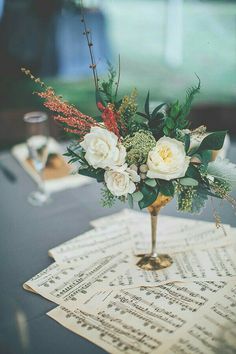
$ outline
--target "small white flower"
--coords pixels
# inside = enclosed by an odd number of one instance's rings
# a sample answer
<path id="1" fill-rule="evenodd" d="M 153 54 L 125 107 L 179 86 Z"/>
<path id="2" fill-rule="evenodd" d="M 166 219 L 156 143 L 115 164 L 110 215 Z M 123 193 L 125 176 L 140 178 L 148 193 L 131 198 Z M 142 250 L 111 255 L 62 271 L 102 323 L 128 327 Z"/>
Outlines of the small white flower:
<path id="1" fill-rule="evenodd" d="M 124 166 L 114 168 L 106 171 L 104 176 L 107 187 L 113 195 L 118 197 L 121 196 L 127 196 L 128 193 L 132 194 L 135 190 L 136 189 L 135 182 L 139 182 L 140 178 L 137 173 L 133 170 L 127 168 L 127 164 L 122 165 Z"/>
<path id="2" fill-rule="evenodd" d="M 147 173 L 147 177 L 152 178 L 159 178 L 165 180 L 170 180 L 184 176 L 189 165 L 190 157 L 186 156 L 184 144 L 178 140 L 167 137 L 162 137 L 157 141 L 156 145 L 149 153 L 147 163 L 149 169 Z"/>
<path id="3" fill-rule="evenodd" d="M 118 138 L 114 133 L 100 127 L 92 127 L 89 133 L 85 135 L 84 140 L 80 144 L 86 152 L 85 157 L 89 164 L 95 168 L 107 168 L 115 166 L 119 166 L 124 164 L 126 155 L 126 150 L 124 146 L 118 143 Z"/>

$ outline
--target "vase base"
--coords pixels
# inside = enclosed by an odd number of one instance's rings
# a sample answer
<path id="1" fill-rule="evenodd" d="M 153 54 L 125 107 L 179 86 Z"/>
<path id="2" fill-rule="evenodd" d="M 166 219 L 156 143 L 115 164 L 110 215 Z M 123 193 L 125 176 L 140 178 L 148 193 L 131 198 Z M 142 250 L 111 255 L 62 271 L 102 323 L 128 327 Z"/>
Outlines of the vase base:
<path id="1" fill-rule="evenodd" d="M 165 254 L 161 254 L 155 257 L 151 255 L 145 255 L 137 262 L 137 266 L 144 270 L 158 270 L 166 268 L 172 265 L 173 261 L 171 257 L 169 255 Z"/>

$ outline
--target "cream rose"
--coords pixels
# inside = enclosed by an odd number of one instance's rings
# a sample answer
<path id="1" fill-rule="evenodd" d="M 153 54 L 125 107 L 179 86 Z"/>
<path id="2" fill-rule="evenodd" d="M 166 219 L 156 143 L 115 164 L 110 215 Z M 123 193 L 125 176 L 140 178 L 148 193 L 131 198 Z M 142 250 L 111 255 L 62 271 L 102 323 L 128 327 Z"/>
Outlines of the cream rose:
<path id="1" fill-rule="evenodd" d="M 100 127 L 92 127 L 89 133 L 85 135 L 84 140 L 80 144 L 86 152 L 85 157 L 89 164 L 95 168 L 107 168 L 115 166 L 120 166 L 124 164 L 126 155 L 126 150 L 124 146 L 118 143 L 118 138 L 114 133 Z"/>
<path id="2" fill-rule="evenodd" d="M 184 144 L 178 140 L 167 137 L 161 137 L 157 142 L 155 147 L 149 152 L 148 157 L 147 163 L 148 167 L 147 177 L 152 178 L 159 178 L 165 180 L 170 180 L 184 176 L 189 165 L 190 157 L 186 156 Z"/>
<path id="3" fill-rule="evenodd" d="M 140 178 L 138 174 L 133 170 L 127 168 L 127 164 L 124 164 L 123 166 L 115 168 L 111 170 L 106 171 L 104 176 L 107 187 L 114 196 L 127 196 L 128 193 L 132 193 L 136 190 L 135 182 L 139 182 Z"/>

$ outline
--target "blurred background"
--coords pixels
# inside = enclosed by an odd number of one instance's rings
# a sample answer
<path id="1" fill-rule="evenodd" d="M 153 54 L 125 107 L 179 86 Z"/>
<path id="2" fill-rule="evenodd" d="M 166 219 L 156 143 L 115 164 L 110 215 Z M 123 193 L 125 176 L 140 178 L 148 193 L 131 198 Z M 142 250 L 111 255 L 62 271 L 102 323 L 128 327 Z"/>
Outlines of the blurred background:
<path id="1" fill-rule="evenodd" d="M 119 53 L 121 57 L 121 77 L 120 94 L 129 93 L 135 86 L 139 91 L 140 110 L 149 88 L 153 103 L 183 98 L 186 88 L 197 83 L 195 73 L 201 78 L 202 86 L 201 94 L 197 98 L 191 114 L 195 125 L 205 124 L 209 125 L 209 130 L 228 129 L 232 138 L 236 133 L 236 2 L 224 0 L 144 0 L 84 0 L 86 20 L 93 33 L 94 52 L 100 76 L 106 75 L 107 59 L 117 66 Z M 65 99 L 79 106 L 80 110 L 89 114 L 97 114 L 89 55 L 80 20 L 80 11 L 79 0 L 0 0 L 0 148 L 6 148 L 25 139 L 22 117 L 24 113 L 34 110 L 43 110 L 42 103 L 32 92 L 38 87 L 21 73 L 20 68 L 25 67 L 31 69 L 35 76 L 39 76 L 49 85 L 53 86 L 58 94 L 62 94 Z M 51 134 L 60 139 L 62 133 L 53 122 Z"/>

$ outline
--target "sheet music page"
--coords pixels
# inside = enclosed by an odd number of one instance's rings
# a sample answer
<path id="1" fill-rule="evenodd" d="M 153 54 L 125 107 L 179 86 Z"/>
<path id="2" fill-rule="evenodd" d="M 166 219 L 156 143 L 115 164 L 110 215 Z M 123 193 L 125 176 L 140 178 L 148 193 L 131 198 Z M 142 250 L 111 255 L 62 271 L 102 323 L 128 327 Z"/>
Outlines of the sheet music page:
<path id="1" fill-rule="evenodd" d="M 174 263 L 171 267 L 158 271 L 144 271 L 134 265 L 136 261 L 132 255 L 123 251 L 115 255 L 111 255 L 86 265 L 82 263 L 84 267 L 75 267 L 65 268 L 53 265 L 49 271 L 45 270 L 25 283 L 24 287 L 28 290 L 32 290 L 54 302 L 74 309 L 80 303 L 87 304 L 88 300 L 98 292 L 105 290 L 109 291 L 128 288 L 133 288 L 143 286 L 157 286 L 171 282 L 182 281 L 217 280 L 228 280 L 232 277 L 236 277 L 236 257 L 235 250 L 230 246 L 220 248 L 191 251 L 173 254 Z M 94 307 L 90 305 L 88 309 L 84 307 L 88 312 L 94 311 Z"/>
<path id="2" fill-rule="evenodd" d="M 141 254 L 149 252 L 150 244 L 150 233 L 146 231 L 146 224 L 137 225 L 137 223 L 129 222 L 129 226 L 123 223 L 119 223 L 114 225 L 89 231 L 66 242 L 50 250 L 49 255 L 53 257 L 56 261 L 61 264 L 65 263 L 66 266 L 72 265 L 80 265 L 84 261 L 86 262 L 101 258 L 106 255 L 113 254 L 121 250 L 132 249 L 135 254 Z M 168 223 L 170 232 L 166 238 L 166 233 L 158 233 L 158 249 L 160 253 L 174 253 L 194 249 L 217 247 L 232 243 L 231 231 L 228 225 L 223 228 L 218 229 L 211 223 L 198 223 L 198 227 L 191 227 L 187 224 L 179 223 L 179 230 L 173 229 L 173 224 L 175 224 L 175 219 L 171 218 Z M 176 232 L 173 234 L 173 230 Z"/>
<path id="3" fill-rule="evenodd" d="M 230 277 L 236 277 L 236 260 L 235 243 L 233 248 L 232 245 L 223 247 L 201 250 L 183 252 L 171 255 L 173 259 L 173 264 L 168 268 L 158 271 L 146 271 L 136 267 L 131 267 L 112 281 L 109 282 L 109 286 L 117 289 L 126 288 L 130 288 L 138 286 L 156 286 L 170 282 L 179 281 L 193 281 L 204 280 L 208 281 L 221 280 L 229 280 Z M 137 262 L 138 258 L 137 257 L 133 263 Z"/>
<path id="4" fill-rule="evenodd" d="M 122 250 L 132 249 L 132 238 L 130 232 L 126 226 L 118 225 L 113 226 L 109 226 L 109 227 L 97 230 L 93 229 L 66 242 L 50 250 L 49 251 L 49 255 L 54 258 L 55 261 L 59 263 L 67 263 L 67 265 L 73 265 L 78 263 L 80 264 L 85 260 L 87 265 L 89 261 L 90 262 L 108 255 L 116 253 Z"/>
<path id="5" fill-rule="evenodd" d="M 121 252 L 115 255 L 107 256 L 90 264 L 85 267 L 76 267 L 64 268 L 55 263 L 26 282 L 23 286 L 26 290 L 32 291 L 37 293 L 51 301 L 66 306 L 73 309 L 79 305 L 86 304 L 88 299 L 94 296 L 94 294 L 99 295 L 105 289 L 109 291 L 114 290 L 110 287 L 109 283 L 113 278 L 123 274 L 126 270 L 130 268 L 129 261 L 133 258 L 126 253 Z"/>
<path id="6" fill-rule="evenodd" d="M 150 216 L 148 212 L 144 211 L 137 211 L 130 209 L 123 209 L 122 211 L 108 216 L 99 218 L 90 222 L 91 225 L 96 228 L 101 228 L 118 223 L 119 224 L 129 224 L 131 221 L 139 225 L 143 224 L 148 226 L 150 223 Z M 200 221 L 192 219 L 162 215 L 160 215 L 158 222 L 160 230 L 168 230 L 174 232 L 178 229 L 183 231 L 187 228 L 198 227 L 200 224 L 211 225 L 215 223 L 204 221 Z"/>
<path id="7" fill-rule="evenodd" d="M 178 339 L 174 344 L 170 346 L 166 353 L 171 354 L 180 354 L 184 353 L 193 354 L 221 354 L 225 353 L 230 354 L 235 354 L 236 350 L 236 282 L 234 282 L 222 296 L 217 297 L 216 301 L 208 307 L 206 312 L 201 315 L 197 320 L 193 317 L 190 328 L 179 334 Z"/>
<path id="8" fill-rule="evenodd" d="M 193 321 L 199 322 L 199 318 L 209 313 L 208 309 L 217 307 L 216 304 L 220 301 L 224 304 L 224 296 L 228 297 L 231 290 L 235 283 L 217 282 L 198 282 L 194 283 L 184 284 L 179 283 L 173 284 L 163 285 L 159 287 L 147 288 L 125 289 L 115 293 L 110 297 L 109 301 L 101 306 L 97 315 L 93 315 L 85 314 L 78 309 L 72 312 L 67 309 L 62 307 L 58 307 L 48 313 L 49 316 L 67 328 L 84 337 L 108 351 L 112 353 L 144 354 L 157 353 L 155 354 L 176 353 L 170 350 L 178 343 L 181 338 L 185 338 L 185 334 L 193 327 Z M 188 351 L 179 351 L 178 353 L 191 353 Z M 200 351 L 192 353 L 202 353 Z"/>
<path id="9" fill-rule="evenodd" d="M 161 252 L 180 252 L 184 250 L 190 250 L 193 246 L 195 250 L 197 248 L 213 247 L 211 246 L 217 247 L 232 243 L 233 239 L 230 232 L 230 226 L 226 224 L 217 229 L 213 222 L 199 221 L 184 218 L 180 218 L 160 215 L 158 219 L 158 246 Z M 91 224 L 98 229 L 112 225 L 127 225 L 130 231 L 133 235 L 134 250 L 136 254 L 146 253 L 150 248 L 150 240 L 151 230 L 150 215 L 146 212 L 138 212 L 133 210 L 125 209 L 118 213 L 92 221 Z"/>
<path id="10" fill-rule="evenodd" d="M 173 253 L 191 250 L 202 249 L 213 247 L 220 247 L 235 242 L 231 234 L 231 230 L 230 226 L 226 225 L 220 228 L 216 228 L 214 224 L 207 224 L 203 223 L 198 225 L 198 227 L 189 227 L 181 231 L 177 231 L 173 234 L 168 234 L 166 238 L 165 233 L 158 232 L 157 239 L 158 245 L 158 249 L 160 253 Z M 128 227 L 132 236 L 134 247 L 134 251 L 136 255 L 143 254 L 150 252 L 150 238 L 151 232 L 150 228 L 143 224 L 136 226 L 138 225 L 134 223 L 130 223 Z"/>

